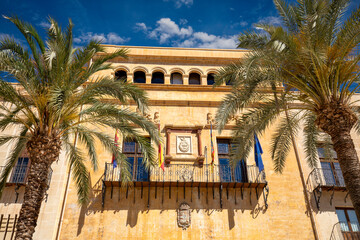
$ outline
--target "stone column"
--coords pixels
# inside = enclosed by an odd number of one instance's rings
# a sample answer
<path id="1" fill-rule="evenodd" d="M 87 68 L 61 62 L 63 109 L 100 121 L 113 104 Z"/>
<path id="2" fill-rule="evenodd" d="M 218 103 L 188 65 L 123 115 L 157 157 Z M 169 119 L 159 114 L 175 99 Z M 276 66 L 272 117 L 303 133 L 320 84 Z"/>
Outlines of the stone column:
<path id="1" fill-rule="evenodd" d="M 201 75 L 201 85 L 207 85 L 207 76 L 205 75 Z"/>
<path id="2" fill-rule="evenodd" d="M 189 85 L 189 75 L 185 75 L 184 73 L 183 78 L 183 85 Z"/>
<path id="3" fill-rule="evenodd" d="M 198 155 L 197 159 L 200 166 L 202 166 L 204 162 L 204 155 L 202 153 L 202 148 L 201 133 L 202 130 L 200 129 L 197 130 L 198 146 Z"/>
<path id="4" fill-rule="evenodd" d="M 133 73 L 127 73 L 127 82 L 132 83 L 133 83 Z"/>
<path id="5" fill-rule="evenodd" d="M 150 73 L 146 73 L 146 84 L 151 84 L 151 82 L 152 74 Z"/>
<path id="6" fill-rule="evenodd" d="M 165 74 L 164 77 L 164 84 L 170 84 L 170 74 Z"/>
<path id="7" fill-rule="evenodd" d="M 166 129 L 166 149 L 165 160 L 165 164 L 170 164 L 171 160 L 170 149 L 170 139 L 171 129 Z"/>

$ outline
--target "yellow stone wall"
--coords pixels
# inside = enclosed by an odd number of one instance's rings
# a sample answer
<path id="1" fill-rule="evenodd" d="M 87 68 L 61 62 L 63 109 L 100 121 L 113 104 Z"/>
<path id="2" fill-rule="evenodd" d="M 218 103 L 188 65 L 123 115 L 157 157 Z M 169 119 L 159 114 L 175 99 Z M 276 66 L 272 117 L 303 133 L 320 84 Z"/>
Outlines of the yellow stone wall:
<path id="1" fill-rule="evenodd" d="M 51 167 L 53 171 L 49 188 L 47 191 L 48 197 L 43 201 L 33 239 L 37 239 L 41 240 L 46 239 L 55 239 L 56 235 L 57 225 L 59 221 L 62 199 L 65 188 L 65 182 L 67 163 L 64 152 L 61 152 L 60 156 L 57 162 L 53 163 Z M 2 227 L 0 231 L 0 238 L 4 240 L 6 222 L 9 215 L 10 215 L 12 220 L 17 215 L 18 217 L 23 199 L 25 186 L 20 186 L 17 188 L 13 185 L 11 186 L 6 186 L 0 200 L 0 215 L 3 215 L 5 219 L 3 220 Z M 6 164 L 6 160 L 10 154 L 14 142 L 11 142 L 0 147 L 0 166 L 4 166 Z M 9 135 L 15 135 L 19 130 L 16 128 L 9 128 L 2 132 L 2 134 Z M 7 239 L 10 239 L 11 233 L 7 233 Z M 8 225 L 11 229 L 13 226 L 12 221 Z M 18 199 L 16 199 L 16 190 L 18 193 Z"/>
<path id="2" fill-rule="evenodd" d="M 171 187 L 171 200 L 169 196 L 169 187 L 150 187 L 144 187 L 141 199 L 141 187 L 125 189 L 107 187 L 104 208 L 101 207 L 102 199 L 101 188 L 105 162 L 111 162 L 111 154 L 104 152 L 102 148 L 98 148 L 100 162 L 98 171 L 90 173 L 93 188 L 91 200 L 87 207 L 78 207 L 75 184 L 71 181 L 65 206 L 65 212 L 62 224 L 60 239 L 314 239 L 309 217 L 306 213 L 305 202 L 299 173 L 293 151 L 289 155 L 283 175 L 276 174 L 273 169 L 270 154 L 270 137 L 274 129 L 270 129 L 265 135 L 259 138 L 264 150 L 263 158 L 269 190 L 268 205 L 266 210 L 261 190 L 257 201 L 255 189 L 244 189 L 242 200 L 240 188 L 236 189 L 236 205 L 234 188 L 227 191 L 224 183 L 221 197 L 223 205 L 221 210 L 219 186 L 214 189 L 201 186 L 199 200 L 197 187 L 186 187 L 184 196 L 184 188 Z M 131 47 L 128 60 L 117 59 L 112 61 L 114 68 L 128 70 L 128 78 L 130 82 L 133 71 L 141 68 L 147 70 L 147 84 L 138 84 L 147 91 L 150 99 L 150 108 L 149 115 L 153 118 L 155 112 L 159 112 L 161 129 L 164 137 L 164 126 L 170 124 L 177 126 L 204 126 L 201 136 L 202 147 L 207 146 L 208 151 L 207 155 L 210 156 L 210 134 L 207 126 L 207 114 L 211 112 L 214 117 L 218 104 L 230 88 L 225 85 L 215 89 L 206 85 L 206 73 L 215 71 L 221 65 L 240 59 L 246 52 L 237 50 L 207 50 Z M 180 204 L 185 201 L 191 206 L 191 225 L 186 231 L 177 226 L 177 210 Z M 183 70 L 184 86 L 168 85 L 172 69 Z M 201 73 L 202 86 L 187 85 L 186 77 L 194 69 Z M 165 85 L 150 84 L 151 72 L 160 69 L 165 73 Z M 231 137 L 231 130 L 227 129 L 220 134 L 214 129 L 215 156 L 217 153 L 215 137 Z M 254 164 L 254 158 L 252 154 L 248 160 L 248 165 Z M 101 73 L 110 76 L 114 70 Z M 108 51 L 112 51 L 117 48 L 112 45 Z"/>

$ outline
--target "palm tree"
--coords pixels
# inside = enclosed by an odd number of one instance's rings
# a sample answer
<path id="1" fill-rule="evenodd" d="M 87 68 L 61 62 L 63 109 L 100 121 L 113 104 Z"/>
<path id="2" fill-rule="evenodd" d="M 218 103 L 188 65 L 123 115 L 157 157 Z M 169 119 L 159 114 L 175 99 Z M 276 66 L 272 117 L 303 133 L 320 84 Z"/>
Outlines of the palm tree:
<path id="1" fill-rule="evenodd" d="M 304 145 L 309 165 L 313 168 L 317 163 L 317 143 L 322 139 L 322 133 L 331 140 L 333 147 L 336 152 L 343 176 L 358 218 L 360 220 L 360 163 L 350 133 L 353 128 L 360 134 L 359 112 L 360 108 L 355 104 L 354 95 L 359 88 L 359 54 L 354 52 L 360 42 L 360 8 L 356 9 L 347 19 L 343 19 L 350 1 L 344 0 L 299 0 L 295 3 L 289 4 L 281 0 L 273 0 L 283 24 L 277 26 L 266 24 L 260 24 L 256 26 L 260 31 L 256 30 L 244 33 L 239 36 L 239 47 L 251 50 L 243 60 L 221 68 L 216 80 L 218 84 L 230 81 L 233 85 L 233 91 L 226 96 L 218 110 L 216 117 L 220 132 L 229 119 L 235 115 L 241 113 L 237 120 L 237 125 L 233 134 L 236 145 L 233 152 L 235 159 L 245 159 L 248 155 L 252 145 L 254 132 L 260 134 L 264 132 L 269 125 L 278 123 L 272 141 L 271 152 L 275 170 L 281 173 L 285 165 L 285 159 L 292 145 L 291 136 L 296 136 L 302 125 L 305 137 Z"/>
<path id="2" fill-rule="evenodd" d="M 3 102 L 0 106 L 0 130 L 16 126 L 21 131 L 16 135 L 0 135 L 0 145 L 13 141 L 13 147 L 0 178 L 0 189 L 3 189 L 9 176 L 21 153 L 26 149 L 29 154 L 31 162 L 24 198 L 17 225 L 16 239 L 31 239 L 35 229 L 40 207 L 46 191 L 50 167 L 52 163 L 58 159 L 61 149 L 66 151 L 77 188 L 79 203 L 87 204 L 90 189 L 89 180 L 89 174 L 84 162 L 88 160 L 95 171 L 98 166 L 98 159 L 95 149 L 95 144 L 101 143 L 107 150 L 115 155 L 122 173 L 121 177 L 124 181 L 129 180 L 128 164 L 125 157 L 114 143 L 113 135 L 109 136 L 103 129 L 112 129 L 113 134 L 116 129 L 122 136 L 136 140 L 141 145 L 147 168 L 155 162 L 155 152 L 150 143 L 136 128 L 140 128 L 148 132 L 152 139 L 158 142 L 159 138 L 157 128 L 142 115 L 147 108 L 147 97 L 144 91 L 125 81 L 116 81 L 109 77 L 99 77 L 86 84 L 91 76 L 100 71 L 112 68 L 106 61 L 118 57 L 126 58 L 127 50 L 122 49 L 106 55 L 102 54 L 105 49 L 96 41 L 91 41 L 85 47 L 73 48 L 72 21 L 64 31 L 54 19 L 49 19 L 51 25 L 47 30 L 47 37 L 46 42 L 40 38 L 39 34 L 33 26 L 15 17 L 4 17 L 12 22 L 25 37 L 28 47 L 24 47 L 11 38 L 5 38 L 0 41 L 0 71 L 8 73 L 8 77 L 18 80 L 18 85 L 10 84 L 6 78 L 0 79 L 0 96 Z M 128 104 L 129 100 L 135 101 L 140 112 L 131 111 L 130 108 L 121 105 Z M 75 134 L 79 144 L 74 145 Z M 114 100 L 108 101 L 103 101 L 110 98 Z"/>

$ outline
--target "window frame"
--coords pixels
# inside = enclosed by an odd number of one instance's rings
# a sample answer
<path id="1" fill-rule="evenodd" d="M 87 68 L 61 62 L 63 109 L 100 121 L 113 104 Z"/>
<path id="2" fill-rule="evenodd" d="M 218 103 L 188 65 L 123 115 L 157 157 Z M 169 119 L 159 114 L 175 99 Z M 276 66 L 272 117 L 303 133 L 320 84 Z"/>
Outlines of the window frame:
<path id="1" fill-rule="evenodd" d="M 338 165 L 339 163 L 337 159 L 337 156 L 333 158 L 320 157 L 318 153 L 318 155 L 321 168 L 322 169 L 324 169 L 321 164 L 322 163 L 330 163 L 330 169 L 336 185 L 339 186 L 343 185 L 340 182 L 340 176 L 338 176 L 338 174 L 337 170 L 338 170 L 335 166 L 336 162 Z M 317 148 L 317 149 L 321 148 L 325 148 L 321 145 L 320 144 Z M 344 179 L 342 173 L 340 168 L 340 170 L 342 179 Z"/>
<path id="2" fill-rule="evenodd" d="M 349 229 L 349 231 L 343 231 L 341 228 L 341 232 L 347 233 L 349 232 L 353 233 L 354 232 L 360 233 L 360 231 L 353 231 L 351 224 L 350 217 L 349 218 L 348 212 L 349 210 L 354 211 L 356 210 L 354 208 L 346 207 L 336 207 L 335 210 L 340 210 L 344 211 L 344 213 L 346 218 L 346 222 Z M 357 219 L 357 222 L 359 226 L 360 224 L 359 219 Z M 356 214 L 355 215 L 357 218 Z M 336 214 L 337 216 L 337 213 Z"/>
<path id="3" fill-rule="evenodd" d="M 139 158 L 142 158 L 141 162 L 143 159 L 144 159 L 140 144 L 134 140 L 124 139 L 122 143 L 122 152 L 127 158 L 131 157 L 135 160 L 133 160 L 131 176 L 132 176 L 132 181 L 136 182 L 138 181 L 140 182 L 144 180 L 138 180 L 139 170 L 138 172 L 139 164 Z M 126 152 L 124 151 L 126 142 L 133 142 L 135 143 L 135 147 L 134 152 Z M 143 171 L 148 173 L 147 180 L 148 182 L 150 178 L 150 172 L 145 169 Z M 145 137 L 148 138 L 150 142 L 151 141 L 149 137 Z M 142 162 L 140 163 L 143 164 Z"/>

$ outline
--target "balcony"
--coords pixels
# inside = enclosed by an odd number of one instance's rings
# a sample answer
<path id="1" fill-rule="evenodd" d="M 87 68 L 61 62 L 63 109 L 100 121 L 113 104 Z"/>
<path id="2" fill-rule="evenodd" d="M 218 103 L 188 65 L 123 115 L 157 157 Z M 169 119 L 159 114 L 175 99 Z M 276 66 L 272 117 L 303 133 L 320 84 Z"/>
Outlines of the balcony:
<path id="1" fill-rule="evenodd" d="M 314 197 L 317 208 L 320 209 L 320 199 L 323 191 L 331 191 L 330 201 L 330 205 L 332 205 L 332 201 L 334 196 L 335 191 L 345 192 L 346 188 L 344 180 L 342 173 L 340 169 L 336 169 L 314 168 L 309 175 L 307 182 L 307 187 L 310 192 L 313 192 Z M 345 196 L 345 202 L 348 195 Z"/>
<path id="2" fill-rule="evenodd" d="M 198 186 L 207 184 L 208 186 L 224 184 L 225 186 L 234 187 L 263 187 L 266 183 L 264 172 L 259 172 L 258 167 L 254 165 L 250 165 L 246 166 L 246 170 L 240 168 L 240 165 L 234 169 L 228 165 L 215 165 L 205 164 L 201 166 L 190 164 L 170 164 L 165 166 L 164 171 L 158 167 L 151 168 L 149 173 L 142 165 L 134 167 L 132 177 L 133 184 L 136 186 L 140 186 L 144 183 L 148 183 L 152 186 L 158 185 L 165 186 Z M 120 186 L 121 182 L 120 175 L 120 168 L 113 168 L 112 163 L 105 163 L 104 182 L 106 186 Z"/>
<path id="3" fill-rule="evenodd" d="M 331 189 L 340 190 L 344 191 L 346 188 L 343 176 L 340 170 L 335 171 L 331 169 L 318 168 L 314 168 L 310 174 L 309 177 L 310 182 L 311 180 L 311 184 L 314 188 L 319 188 L 319 187 L 327 189 Z"/>
<path id="4" fill-rule="evenodd" d="M 164 170 L 158 167 L 152 167 L 148 172 L 142 164 L 132 167 L 132 186 L 141 188 L 141 198 L 143 197 L 143 188 L 148 188 L 148 209 L 150 204 L 150 188 L 154 187 L 156 199 L 157 193 L 157 188 L 169 188 L 169 198 L 171 198 L 171 189 L 175 187 L 177 194 L 179 189 L 184 189 L 182 190 L 185 199 L 186 188 L 197 188 L 198 192 L 198 198 L 200 198 L 200 188 L 206 188 L 206 202 L 208 202 L 208 189 L 212 190 L 212 195 L 214 199 L 215 189 L 218 189 L 219 193 L 220 208 L 222 208 L 222 198 L 223 190 L 226 191 L 227 199 L 229 195 L 229 189 L 234 189 L 234 197 L 236 205 L 236 190 L 240 190 L 242 200 L 245 189 L 249 189 L 249 200 L 251 205 L 251 192 L 255 191 L 257 201 L 262 194 L 264 198 L 265 207 L 267 208 L 267 198 L 269 192 L 264 172 L 259 172 L 258 166 L 252 165 L 243 166 L 239 165 L 234 168 L 229 165 L 193 164 L 166 164 Z M 113 188 L 121 186 L 122 182 L 120 176 L 120 169 L 115 167 L 110 163 L 106 163 L 103 180 L 102 193 L 102 206 L 104 207 L 106 188 L 111 187 L 111 199 L 113 195 Z M 128 195 L 128 184 L 126 190 L 126 199 Z M 192 197 L 192 190 L 190 192 Z M 135 189 L 134 194 L 135 197 Z"/>
<path id="5" fill-rule="evenodd" d="M 28 180 L 28 176 L 29 168 L 28 166 L 17 165 L 12 171 L 10 174 L 6 183 L 7 186 L 16 185 L 26 185 Z M 48 187 L 50 184 L 53 171 L 53 170 L 50 168 L 48 179 Z M 0 173 L 2 173 L 5 168 L 5 166 L 0 166 Z"/>
<path id="6" fill-rule="evenodd" d="M 337 222 L 333 227 L 332 232 L 330 238 L 330 240 L 360 240 L 360 236 L 359 227 L 358 223 L 350 223 L 351 226 L 352 224 L 352 229 L 349 229 L 348 224 L 343 222 Z M 352 231 L 355 230 L 357 231 Z"/>

